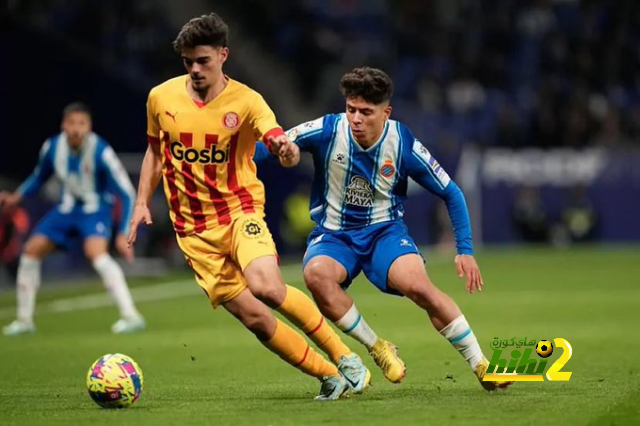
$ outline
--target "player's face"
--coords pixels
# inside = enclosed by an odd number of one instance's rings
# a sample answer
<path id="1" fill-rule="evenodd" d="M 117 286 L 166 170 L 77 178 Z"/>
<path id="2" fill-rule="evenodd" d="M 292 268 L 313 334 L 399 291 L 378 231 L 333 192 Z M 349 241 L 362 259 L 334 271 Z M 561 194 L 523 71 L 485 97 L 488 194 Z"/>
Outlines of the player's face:
<path id="1" fill-rule="evenodd" d="M 354 139 L 361 144 L 370 145 L 376 142 L 380 137 L 384 128 L 385 123 L 389 117 L 391 112 L 391 106 L 387 103 L 375 104 L 365 101 L 361 96 L 348 98 L 346 101 L 346 113 Z"/>
<path id="2" fill-rule="evenodd" d="M 64 117 L 62 123 L 62 131 L 66 134 L 69 145 L 74 149 L 78 149 L 82 144 L 87 134 L 91 131 L 92 123 L 89 114 L 82 112 L 71 112 Z"/>
<path id="3" fill-rule="evenodd" d="M 216 47 L 205 45 L 200 45 L 193 48 L 185 48 L 182 52 L 182 57 L 183 63 L 190 77 L 192 87 L 195 91 L 200 93 L 205 92 L 223 77 L 222 71 L 222 67 L 228 56 L 230 50 L 226 47 Z"/>

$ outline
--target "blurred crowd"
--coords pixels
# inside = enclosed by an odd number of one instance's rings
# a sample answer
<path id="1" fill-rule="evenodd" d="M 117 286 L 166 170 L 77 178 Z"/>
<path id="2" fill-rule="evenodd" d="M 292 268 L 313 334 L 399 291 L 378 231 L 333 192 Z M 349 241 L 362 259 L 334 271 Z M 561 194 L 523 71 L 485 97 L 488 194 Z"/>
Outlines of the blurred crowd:
<path id="1" fill-rule="evenodd" d="M 554 147 L 582 147 L 588 145 L 640 144 L 640 4 L 631 0 L 610 1 L 538 0 L 245 0 L 238 2 L 210 2 L 212 11 L 222 6 L 235 22 L 241 21 L 242 37 L 250 37 L 290 69 L 301 97 L 318 113 L 342 108 L 336 84 L 341 74 L 353 66 L 368 64 L 384 68 L 394 77 L 396 116 L 409 123 L 426 143 L 458 145 L 470 141 L 480 145 Z M 132 77 L 159 81 L 176 71 L 176 61 L 169 44 L 178 29 L 171 26 L 159 2 L 114 0 L 107 2 L 87 2 L 80 0 L 10 0 L 10 7 L 15 15 L 25 17 L 42 28 L 53 29 L 93 47 Z"/>
<path id="2" fill-rule="evenodd" d="M 412 126 L 425 142 L 477 143 L 512 147 L 533 146 L 543 147 L 627 144 L 639 145 L 640 84 L 640 5 L 635 1 L 509 0 L 431 0 L 310 0 L 294 3 L 286 0 L 266 2 L 254 0 L 250 4 L 261 12 L 252 24 L 264 46 L 294 65 L 300 90 L 312 100 L 319 100 L 322 107 L 341 108 L 335 82 L 344 70 L 356 65 L 369 64 L 382 67 L 391 73 L 396 84 L 395 104 L 398 115 Z"/>
<path id="3" fill-rule="evenodd" d="M 171 25 L 161 5 L 154 0 L 139 0 L 135 1 L 121 0 L 98 1 L 70 0 L 8 0 L 9 13 L 26 24 L 55 36 L 64 37 L 66 42 L 94 56 L 91 60 L 99 60 L 131 79 L 156 82 L 160 79 L 172 76 L 176 69 L 176 61 L 170 43 L 175 36 L 175 29 Z"/>
<path id="4" fill-rule="evenodd" d="M 366 64 L 384 69 L 394 78 L 393 117 L 406 123 L 453 176 L 464 145 L 510 147 L 574 147 L 640 148 L 640 3 L 630 0 L 258 0 L 229 1 L 194 0 L 179 7 L 219 12 L 231 25 L 231 46 L 251 44 L 258 49 L 257 67 L 266 56 L 288 73 L 286 91 L 296 92 L 310 118 L 345 108 L 337 86 L 342 74 L 353 67 Z M 59 45 L 73 49 L 75 58 L 100 63 L 100 73 L 125 77 L 143 99 L 151 86 L 183 71 L 170 45 L 182 24 L 167 8 L 168 0 L 116 0 L 92 2 L 81 0 L 9 0 L 3 4 L 12 22 L 22 29 L 60 40 Z M 540 242 L 587 241 L 596 237 L 601 220 L 583 189 L 576 187 L 561 215 L 548 212 L 537 188 L 522 186 L 514 198 L 511 222 L 522 240 Z M 309 226 L 306 194 L 294 191 L 282 199 L 282 208 L 270 216 L 286 218 L 273 228 L 286 237 L 277 244 L 301 251 Z M 136 135 L 144 131 L 137 117 L 110 127 L 111 116 L 98 115 L 107 130 L 122 129 L 113 139 L 120 151 L 143 150 L 144 146 L 119 135 Z M 0 254 L 8 265 L 17 255 L 16 243 L 25 235 L 25 226 L 6 227 L 14 219 L 2 217 Z M 447 216 L 435 209 L 430 221 L 435 241 L 449 241 Z M 169 224 L 148 235 L 149 245 L 162 251 L 172 238 Z M 125 99 L 126 91 L 117 96 L 106 86 L 110 98 L 105 103 L 136 105 L 123 115 L 129 118 L 145 100 Z M 269 79 L 269 71 L 237 75 L 238 63 L 227 71 L 251 86 L 260 86 L 249 78 Z M 279 114 L 282 123 L 291 119 Z"/>

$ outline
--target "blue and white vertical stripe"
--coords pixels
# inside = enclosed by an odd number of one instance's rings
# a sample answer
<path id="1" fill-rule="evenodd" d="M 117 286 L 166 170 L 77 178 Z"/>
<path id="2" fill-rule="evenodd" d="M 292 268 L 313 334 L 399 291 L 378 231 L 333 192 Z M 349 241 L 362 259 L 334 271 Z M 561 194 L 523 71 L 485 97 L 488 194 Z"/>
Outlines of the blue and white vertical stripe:
<path id="1" fill-rule="evenodd" d="M 413 179 L 426 189 L 444 200 L 454 230 L 458 254 L 473 254 L 470 222 L 467 207 L 462 192 L 423 144 L 418 141 L 409 129 L 397 120 L 387 120 L 379 141 L 365 149 L 353 139 L 346 114 L 329 114 L 315 120 L 298 125 L 287 132 L 289 136 L 302 150 L 312 154 L 314 163 L 314 177 L 312 186 L 310 206 L 311 219 L 319 225 L 330 230 L 348 230 L 388 221 L 401 220 L 404 214 L 403 203 L 407 195 L 408 178 Z M 263 144 L 258 144 L 254 160 L 258 163 L 272 156 Z"/>
<path id="2" fill-rule="evenodd" d="M 395 121 L 388 121 L 380 138 L 375 144 L 365 150 L 353 139 L 345 114 L 339 114 L 335 121 L 335 131 L 325 158 L 324 180 L 326 184 L 324 190 L 324 214 L 319 224 L 330 230 L 348 229 L 398 219 L 401 215 L 401 199 L 394 194 L 393 190 L 398 178 L 397 167 L 402 150 L 400 141 L 401 137 Z M 343 191 L 335 191 L 339 187 Z"/>
<path id="3" fill-rule="evenodd" d="M 58 210 L 62 213 L 80 212 L 90 214 L 106 209 L 110 209 L 113 204 L 113 195 L 119 196 L 122 204 L 121 224 L 120 231 L 126 233 L 133 209 L 135 193 L 134 188 L 128 175 L 112 148 L 104 140 L 94 133 L 88 134 L 79 150 L 75 151 L 70 148 L 65 134 L 61 133 L 45 141 L 41 150 L 38 164 L 32 174 L 19 188 L 18 192 L 25 196 L 34 195 L 51 176 L 55 176 L 61 184 L 61 196 Z"/>

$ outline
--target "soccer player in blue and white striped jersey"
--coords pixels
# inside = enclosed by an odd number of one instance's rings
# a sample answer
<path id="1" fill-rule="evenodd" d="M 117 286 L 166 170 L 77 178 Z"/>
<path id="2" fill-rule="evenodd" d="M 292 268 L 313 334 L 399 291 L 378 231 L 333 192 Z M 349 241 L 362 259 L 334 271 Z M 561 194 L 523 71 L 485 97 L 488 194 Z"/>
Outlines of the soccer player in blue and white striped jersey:
<path id="1" fill-rule="evenodd" d="M 470 221 L 463 193 L 425 147 L 404 124 L 390 119 L 391 109 L 392 81 L 386 73 L 377 69 L 365 67 L 355 69 L 341 78 L 341 90 L 346 99 L 346 113 L 330 114 L 295 127 L 287 133 L 295 145 L 280 153 L 282 163 L 289 166 L 299 163 L 300 151 L 310 152 L 313 157 L 315 172 L 311 195 L 310 214 L 316 226 L 309 236 L 302 268 L 305 282 L 323 314 L 339 328 L 365 345 L 389 381 L 399 383 L 405 375 L 405 367 L 394 345 L 378 337 L 359 313 L 353 301 L 344 290 L 361 271 L 382 292 L 406 296 L 427 312 L 433 325 L 465 358 L 485 389 L 490 390 L 508 386 L 514 382 L 482 382 L 488 363 L 469 324 L 457 305 L 450 297 L 437 288 L 427 275 L 421 255 L 402 220 L 409 177 L 445 201 L 455 234 L 457 253 L 455 263 L 459 277 L 466 276 L 466 290 L 471 293 L 482 290 L 482 277 L 474 256 Z M 270 157 L 267 149 L 259 144 L 254 158 L 258 162 Z"/>
<path id="2" fill-rule="evenodd" d="M 16 335 L 35 331 L 33 320 L 36 296 L 41 280 L 41 263 L 44 257 L 57 248 L 68 248 L 76 235 L 82 240 L 84 252 L 103 281 L 106 288 L 120 309 L 120 319 L 111 327 L 114 333 L 136 331 L 144 328 L 145 323 L 135 307 L 121 267 L 111 256 L 108 251 L 112 230 L 112 213 L 115 195 L 120 198 L 122 209 L 115 245 L 117 250 L 129 261 L 133 261 L 133 251 L 128 246 L 126 238 L 135 195 L 133 186 L 124 168 L 113 150 L 106 141 L 92 131 L 91 115 L 87 106 L 81 103 L 72 103 L 63 110 L 62 132 L 46 140 L 41 149 L 37 166 L 27 180 L 13 193 L 0 192 L 0 206 L 17 205 L 24 197 L 35 195 L 51 176 L 55 176 L 61 184 L 61 196 L 59 204 L 36 225 L 20 259 L 17 277 L 17 319 L 3 329 L 4 335 Z"/>

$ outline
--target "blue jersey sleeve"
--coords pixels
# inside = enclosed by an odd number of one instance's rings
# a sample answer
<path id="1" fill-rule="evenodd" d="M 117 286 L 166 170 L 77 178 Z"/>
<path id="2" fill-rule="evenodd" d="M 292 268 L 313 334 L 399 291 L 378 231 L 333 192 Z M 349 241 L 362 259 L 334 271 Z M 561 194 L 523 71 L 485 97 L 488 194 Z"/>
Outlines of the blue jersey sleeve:
<path id="1" fill-rule="evenodd" d="M 408 175 L 423 187 L 444 200 L 454 232 L 458 254 L 473 254 L 472 232 L 469 215 L 465 199 L 462 191 L 433 157 L 424 145 L 411 135 L 413 142 L 411 149 L 405 150 L 404 166 Z"/>
<path id="2" fill-rule="evenodd" d="M 18 188 L 17 193 L 24 197 L 36 194 L 53 173 L 53 161 L 52 157 L 53 151 L 51 146 L 52 144 L 51 139 L 47 139 L 43 145 L 40 151 L 38 162 L 34 170 L 24 183 Z"/>
<path id="3" fill-rule="evenodd" d="M 298 145 L 301 151 L 313 152 L 317 146 L 322 140 L 322 137 L 326 115 L 325 116 L 298 125 L 285 132 L 292 141 Z"/>
<path id="4" fill-rule="evenodd" d="M 127 234 L 129 230 L 129 224 L 133 211 L 135 196 L 135 191 L 131 181 L 124 167 L 111 147 L 107 146 L 100 156 L 100 162 L 106 173 L 107 179 L 107 189 L 118 196 L 121 202 L 121 219 L 119 225 L 119 232 L 123 234 Z"/>
<path id="5" fill-rule="evenodd" d="M 323 130 L 325 117 L 321 117 L 315 120 L 303 123 L 292 128 L 285 132 L 289 139 L 297 145 L 301 151 L 313 152 L 315 148 L 322 139 Z M 257 141 L 253 159 L 256 164 L 259 164 L 277 158 L 277 157 L 270 153 L 270 152 L 264 143 Z"/>

